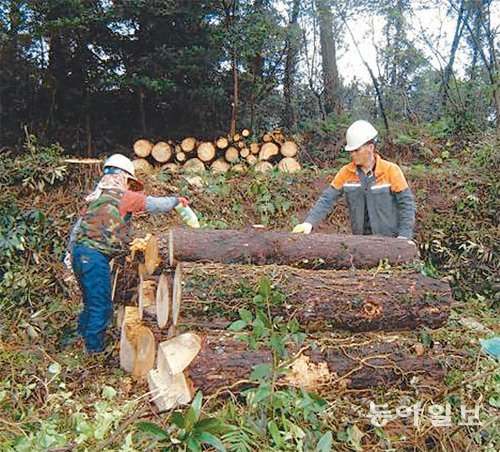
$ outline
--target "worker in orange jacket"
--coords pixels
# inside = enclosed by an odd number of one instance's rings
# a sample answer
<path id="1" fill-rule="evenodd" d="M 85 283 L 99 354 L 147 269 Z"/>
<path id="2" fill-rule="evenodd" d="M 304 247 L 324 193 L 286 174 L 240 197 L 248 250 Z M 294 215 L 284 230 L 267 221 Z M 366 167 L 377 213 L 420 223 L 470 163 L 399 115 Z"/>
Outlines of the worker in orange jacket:
<path id="1" fill-rule="evenodd" d="M 330 186 L 322 193 L 310 211 L 304 222 L 294 227 L 292 232 L 309 234 L 315 226 L 330 213 L 340 196 L 345 193 L 349 210 L 353 234 L 370 235 L 368 234 L 396 237 L 404 239 L 412 239 L 415 220 L 415 204 L 414 199 L 401 168 L 396 164 L 383 159 L 376 152 L 376 139 L 378 132 L 368 121 L 360 120 L 353 123 L 348 129 L 346 135 L 347 144 L 345 148 L 349 153 L 352 161 L 340 169 L 332 181 Z"/>

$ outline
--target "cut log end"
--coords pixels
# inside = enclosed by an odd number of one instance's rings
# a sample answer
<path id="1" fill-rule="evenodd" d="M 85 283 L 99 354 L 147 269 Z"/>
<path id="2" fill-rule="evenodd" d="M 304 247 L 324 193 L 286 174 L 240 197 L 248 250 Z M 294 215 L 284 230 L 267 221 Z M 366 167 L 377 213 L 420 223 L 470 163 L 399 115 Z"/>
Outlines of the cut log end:
<path id="1" fill-rule="evenodd" d="M 156 292 L 156 305 L 157 323 L 160 328 L 165 328 L 168 322 L 170 310 L 170 289 L 168 279 L 166 275 L 162 274 L 158 281 L 158 286 Z"/>
<path id="2" fill-rule="evenodd" d="M 203 162 L 208 162 L 212 161 L 215 157 L 216 153 L 216 149 L 214 145 L 210 142 L 203 142 L 198 146 L 197 153 L 198 159 L 199 159 Z"/>
<path id="3" fill-rule="evenodd" d="M 197 158 L 193 158 L 186 161 L 183 166 L 183 170 L 186 172 L 191 173 L 203 172 L 205 170 L 205 166 L 203 162 L 199 159 Z"/>
<path id="4" fill-rule="evenodd" d="M 157 162 L 161 163 L 165 163 L 169 161 L 172 155 L 172 148 L 167 142 L 161 141 L 154 145 L 151 151 L 152 156 Z"/>
<path id="5" fill-rule="evenodd" d="M 133 150 L 136 156 L 142 158 L 144 158 L 150 155 L 153 147 L 153 143 L 150 141 L 146 139 L 140 139 L 136 141 L 135 141 L 133 145 Z"/>
<path id="6" fill-rule="evenodd" d="M 290 157 L 285 157 L 278 163 L 278 167 L 279 171 L 289 173 L 293 173 L 301 170 L 301 166 L 299 162 L 295 159 Z"/>

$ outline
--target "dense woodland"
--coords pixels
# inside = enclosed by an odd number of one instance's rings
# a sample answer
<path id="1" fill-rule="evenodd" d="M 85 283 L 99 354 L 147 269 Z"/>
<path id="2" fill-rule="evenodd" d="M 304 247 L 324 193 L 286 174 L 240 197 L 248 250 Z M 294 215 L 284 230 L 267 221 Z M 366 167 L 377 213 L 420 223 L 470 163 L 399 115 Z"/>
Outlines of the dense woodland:
<path id="1" fill-rule="evenodd" d="M 499 365 L 480 342 L 500 336 L 499 163 L 499 52 L 500 0 L 352 0 L 206 0 L 76 0 L 1 1 L 0 10 L 0 451 L 204 451 L 498 451 Z M 112 276 L 115 316 L 104 355 L 88 355 L 78 344 L 67 342 L 81 307 L 81 295 L 75 278 L 63 265 L 69 231 L 101 173 L 102 157 L 117 151 L 144 159 L 137 172 L 149 195 L 177 194 L 189 197 L 202 229 L 185 229 L 178 214 L 134 216 L 134 259 L 114 259 Z M 415 244 L 391 238 L 351 236 L 345 198 L 308 237 L 289 234 L 349 157 L 343 150 L 346 127 L 360 117 L 372 121 L 380 132 L 379 152 L 402 167 L 417 204 Z M 155 371 L 153 385 L 167 386 L 168 352 L 183 347 L 184 331 L 196 346 L 193 361 L 172 370 L 171 393 L 152 401 L 150 371 Z M 395 415 L 381 426 L 372 423 L 371 402 L 394 413 L 397 407 L 422 407 L 419 415 Z M 146 339 L 148 352 L 124 364 L 123 345 L 140 352 L 138 336 Z M 190 172 L 182 162 L 202 153 L 200 147 L 211 154 Z M 297 171 L 279 171 L 291 144 Z M 465 424 L 463 411 L 478 408 L 479 423 Z M 436 425 L 437 408 L 451 411 L 447 425 Z M 271 162 L 263 173 L 247 158 Z M 172 397 L 180 395 L 185 405 L 171 407 Z M 227 161 L 223 171 L 212 166 L 224 157 Z M 349 249 L 365 250 L 354 260 Z"/>
<path id="2" fill-rule="evenodd" d="M 91 155 L 129 144 L 139 136 L 177 139 L 189 135 L 209 140 L 247 126 L 256 134 L 277 126 L 291 132 L 324 130 L 331 133 L 346 125 L 351 118 L 366 117 L 376 121 L 387 132 L 397 132 L 395 122 L 417 127 L 434 127 L 439 134 L 479 130 L 496 124 L 500 109 L 498 46 L 498 1 L 461 0 L 412 2 L 405 0 L 369 1 L 292 0 L 280 1 L 261 0 L 195 1 L 74 1 L 50 0 L 46 1 L 4 1 L 0 7 L 0 143 L 10 147 L 25 139 L 24 126 L 46 143 L 60 142 L 68 153 Z M 352 59 L 355 54 L 361 61 L 346 73 L 338 69 L 340 60 Z M 373 45 L 363 47 L 363 41 Z"/>

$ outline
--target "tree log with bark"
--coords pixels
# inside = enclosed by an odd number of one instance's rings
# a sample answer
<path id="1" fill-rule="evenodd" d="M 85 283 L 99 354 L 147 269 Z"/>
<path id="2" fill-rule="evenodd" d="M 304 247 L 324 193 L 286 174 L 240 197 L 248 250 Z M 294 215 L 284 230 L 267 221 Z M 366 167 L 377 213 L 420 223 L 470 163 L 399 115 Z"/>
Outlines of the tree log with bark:
<path id="1" fill-rule="evenodd" d="M 285 365 L 291 371 L 278 380 L 278 384 L 299 387 L 305 387 L 311 390 L 315 390 L 338 387 L 352 389 L 361 389 L 381 386 L 406 387 L 411 384 L 417 386 L 429 386 L 442 381 L 444 377 L 444 370 L 436 358 L 428 356 L 418 356 L 397 342 L 378 342 L 361 346 L 336 344 L 328 339 L 319 342 L 316 348 L 302 347 L 306 350 L 298 353 L 294 346 L 288 349 L 290 356 L 297 352 L 296 359 Z M 248 380 L 253 369 L 260 364 L 272 363 L 273 359 L 270 349 L 264 345 L 255 350 L 249 349 L 247 344 L 242 341 L 235 340 L 234 334 L 220 333 L 205 336 L 199 353 L 184 373 L 190 378 L 196 390 L 201 389 L 205 395 L 230 386 L 234 390 L 256 385 Z"/>
<path id="2" fill-rule="evenodd" d="M 417 260 L 418 251 L 414 242 L 389 237 L 352 235 L 324 234 L 317 233 L 306 235 L 274 231 L 252 230 L 223 230 L 183 229 L 179 228 L 171 231 L 174 261 L 238 263 L 262 265 L 269 264 L 292 265 L 304 268 L 326 269 L 359 268 L 377 267 L 382 260 L 391 265 L 396 265 Z M 169 233 L 157 235 L 163 261 L 169 263 Z"/>
<path id="3" fill-rule="evenodd" d="M 184 264 L 184 281 L 187 288 L 184 293 L 183 313 L 180 324 L 195 326 L 200 329 L 225 328 L 233 321 L 239 318 L 238 309 L 243 308 L 253 311 L 255 306 L 251 300 L 246 301 L 242 298 L 243 286 L 258 289 L 260 281 L 272 274 L 271 284 L 283 295 L 283 303 L 269 307 L 273 315 L 289 318 L 295 315 L 301 325 L 309 331 L 328 331 L 340 329 L 359 332 L 366 331 L 381 331 L 412 330 L 424 326 L 434 329 L 444 326 L 449 316 L 452 302 L 451 289 L 447 282 L 440 281 L 411 270 L 393 269 L 389 273 L 360 270 L 353 271 L 307 270 L 284 266 L 271 266 L 257 267 L 241 265 L 201 264 Z M 215 300 L 215 292 L 219 298 Z"/>

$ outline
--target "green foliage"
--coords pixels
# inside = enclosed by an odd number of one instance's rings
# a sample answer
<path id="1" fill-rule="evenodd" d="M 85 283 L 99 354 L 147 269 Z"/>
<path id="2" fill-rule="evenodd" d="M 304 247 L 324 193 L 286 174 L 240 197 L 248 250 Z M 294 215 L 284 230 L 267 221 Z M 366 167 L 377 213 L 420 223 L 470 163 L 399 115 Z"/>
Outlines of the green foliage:
<path id="1" fill-rule="evenodd" d="M 201 418 L 202 400 L 202 392 L 197 392 L 190 406 L 184 414 L 179 411 L 175 411 L 171 417 L 172 426 L 166 430 L 162 429 L 155 424 L 147 422 L 138 423 L 137 425 L 141 430 L 153 435 L 166 445 L 164 450 L 185 450 L 197 452 L 202 450 L 202 445 L 206 445 L 214 448 L 219 451 L 226 451 L 219 435 L 230 432 L 235 430 L 233 426 L 226 424 L 217 419 L 212 417 L 206 418 Z"/>
<path id="2" fill-rule="evenodd" d="M 40 270 L 39 266 L 47 258 L 47 254 L 56 258 L 62 256 L 62 244 L 58 233 L 54 228 L 54 222 L 39 210 L 21 211 L 17 209 L 13 200 L 1 206 L 0 210 L 0 304 L 2 311 L 14 305 L 19 306 L 30 305 L 34 302 L 51 296 L 46 292 L 52 285 L 49 275 Z"/>
<path id="3" fill-rule="evenodd" d="M 64 150 L 58 143 L 49 147 L 38 146 L 36 136 L 32 135 L 27 135 L 25 146 L 26 152 L 19 157 L 14 158 L 8 154 L 0 154 L 0 186 L 7 186 L 19 184 L 23 187 L 29 190 L 42 193 L 46 191 L 47 187 L 55 185 L 65 180 L 67 173 L 67 166 L 61 163 L 61 158 Z"/>
<path id="4" fill-rule="evenodd" d="M 65 181 L 67 170 L 61 163 L 62 149 L 57 145 L 50 147 L 38 147 L 35 136 L 27 136 L 26 151 L 20 156 L 0 155 L 0 185 L 10 188 L 0 194 L 2 201 L 0 205 L 0 304 L 3 311 L 12 306 L 26 306 L 53 296 L 54 284 L 50 275 L 50 266 L 43 265 L 53 259 L 60 259 L 62 255 L 63 245 L 57 226 L 62 226 L 54 219 L 46 216 L 43 211 L 36 209 L 21 210 L 17 205 L 16 200 L 11 188 L 17 185 L 22 192 L 29 196 L 38 193 L 45 193 L 48 189 Z"/>

